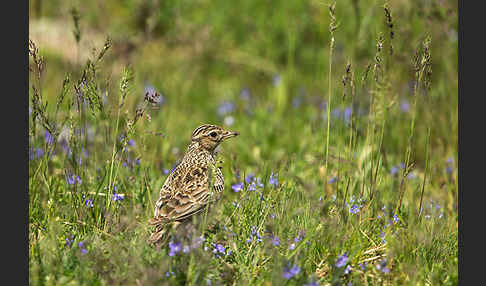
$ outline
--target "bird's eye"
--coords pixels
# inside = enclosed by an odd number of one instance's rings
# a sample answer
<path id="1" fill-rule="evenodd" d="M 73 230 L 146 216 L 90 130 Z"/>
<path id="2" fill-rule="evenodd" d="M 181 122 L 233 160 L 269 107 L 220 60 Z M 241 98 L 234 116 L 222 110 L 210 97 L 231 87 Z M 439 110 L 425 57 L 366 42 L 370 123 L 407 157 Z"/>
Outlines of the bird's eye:
<path id="1" fill-rule="evenodd" d="M 215 137 L 217 136 L 217 133 L 214 131 L 210 133 L 210 136 Z"/>

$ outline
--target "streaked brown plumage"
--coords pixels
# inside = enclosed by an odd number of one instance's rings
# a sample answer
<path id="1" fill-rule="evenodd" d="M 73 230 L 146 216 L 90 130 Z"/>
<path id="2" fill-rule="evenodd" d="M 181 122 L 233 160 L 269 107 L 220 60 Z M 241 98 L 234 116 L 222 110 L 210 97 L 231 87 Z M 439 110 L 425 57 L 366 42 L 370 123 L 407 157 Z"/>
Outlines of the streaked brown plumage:
<path id="1" fill-rule="evenodd" d="M 191 142 L 182 160 L 169 175 L 160 191 L 160 195 L 155 205 L 154 217 L 150 222 L 155 228 L 148 241 L 152 244 L 166 243 L 167 235 L 171 227 L 176 226 L 182 221 L 189 218 L 205 209 L 210 203 L 219 199 L 224 189 L 224 179 L 220 169 L 216 166 L 215 155 L 215 149 L 221 142 L 227 139 L 238 135 L 238 132 L 227 131 L 220 127 L 214 125 L 206 124 L 195 129 L 192 134 L 191 138 Z"/>

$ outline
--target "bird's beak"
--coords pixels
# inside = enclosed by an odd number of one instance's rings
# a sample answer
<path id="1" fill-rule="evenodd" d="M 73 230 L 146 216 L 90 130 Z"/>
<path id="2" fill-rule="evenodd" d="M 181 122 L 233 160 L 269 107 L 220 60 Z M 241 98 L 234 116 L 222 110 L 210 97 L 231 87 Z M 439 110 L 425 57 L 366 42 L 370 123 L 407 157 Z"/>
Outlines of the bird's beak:
<path id="1" fill-rule="evenodd" d="M 239 132 L 227 131 L 225 131 L 222 136 L 222 140 L 225 140 L 229 138 L 234 137 L 239 135 Z"/>

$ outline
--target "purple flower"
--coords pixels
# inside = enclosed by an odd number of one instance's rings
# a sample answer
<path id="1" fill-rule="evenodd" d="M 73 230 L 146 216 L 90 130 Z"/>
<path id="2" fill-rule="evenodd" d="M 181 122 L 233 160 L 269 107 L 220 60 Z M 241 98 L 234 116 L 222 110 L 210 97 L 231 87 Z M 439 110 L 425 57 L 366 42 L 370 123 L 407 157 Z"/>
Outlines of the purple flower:
<path id="1" fill-rule="evenodd" d="M 37 158 L 41 158 L 44 154 L 44 150 L 41 148 L 36 148 L 36 156 Z"/>
<path id="2" fill-rule="evenodd" d="M 175 273 L 172 271 L 169 272 L 168 270 L 165 274 L 166 277 L 170 277 L 171 275 L 174 276 L 175 276 Z"/>
<path id="3" fill-rule="evenodd" d="M 348 259 L 347 253 L 345 253 L 339 256 L 338 257 L 336 264 L 336 267 L 341 268 L 339 267 L 343 267 L 347 263 Z"/>
<path id="4" fill-rule="evenodd" d="M 279 173 L 275 174 L 272 172 L 269 179 L 269 184 L 275 187 L 278 187 L 278 174 Z"/>
<path id="5" fill-rule="evenodd" d="M 393 222 L 396 223 L 400 220 L 399 219 L 396 213 L 395 213 L 393 217 Z"/>
<path id="6" fill-rule="evenodd" d="M 350 265 L 347 265 L 344 271 L 344 274 L 349 274 L 351 272 L 351 268 Z"/>
<path id="7" fill-rule="evenodd" d="M 240 93 L 240 98 L 246 101 L 248 101 L 250 98 L 250 92 L 248 88 L 244 88 Z"/>
<path id="8" fill-rule="evenodd" d="M 410 106 L 409 102 L 405 99 L 404 98 L 401 102 L 400 107 L 401 111 L 406 113 L 407 112 L 409 111 L 410 107 Z"/>
<path id="9" fill-rule="evenodd" d="M 54 141 L 54 138 L 49 131 L 45 130 L 44 136 L 45 140 L 45 141 L 48 145 L 52 145 Z"/>
<path id="10" fill-rule="evenodd" d="M 127 144 L 132 147 L 135 148 L 136 148 L 136 142 L 132 139 L 130 139 Z"/>
<path id="11" fill-rule="evenodd" d="M 226 248 L 221 244 L 214 244 L 213 242 L 213 248 L 214 246 L 213 252 L 217 258 L 222 256 L 229 255 L 231 254 L 231 250 L 228 250 L 228 252 L 226 252 Z"/>
<path id="12" fill-rule="evenodd" d="M 65 238 L 66 244 L 69 248 L 71 248 L 73 241 L 74 243 L 74 239 L 73 235 L 69 235 L 71 236 L 69 238 Z"/>
<path id="13" fill-rule="evenodd" d="M 391 170 L 391 175 L 393 175 L 397 174 L 399 169 L 398 168 L 397 166 L 393 166 Z"/>
<path id="14" fill-rule="evenodd" d="M 272 241 L 273 246 L 279 246 L 280 244 L 280 238 L 277 236 L 273 236 Z"/>
<path id="15" fill-rule="evenodd" d="M 344 121 L 349 122 L 350 118 L 351 120 L 352 112 L 352 108 L 350 107 L 346 107 L 344 111 L 343 116 Z"/>
<path id="16" fill-rule="evenodd" d="M 262 242 L 263 240 L 261 236 L 258 232 L 258 230 L 256 226 L 252 226 L 251 228 L 251 232 L 250 236 L 247 240 L 247 243 L 250 243 L 253 239 L 255 237 L 257 242 Z"/>
<path id="17" fill-rule="evenodd" d="M 365 271 L 367 270 L 368 266 L 366 260 L 364 263 L 360 263 L 359 265 L 362 270 Z"/>
<path id="18" fill-rule="evenodd" d="M 332 178 L 328 180 L 328 183 L 332 183 L 331 184 L 336 182 L 337 177 L 335 176 L 332 177 Z"/>
<path id="19" fill-rule="evenodd" d="M 113 199 L 114 202 L 119 201 L 124 199 L 124 195 L 117 194 L 115 191 L 113 194 L 112 200 Z"/>
<path id="20" fill-rule="evenodd" d="M 69 177 L 66 177 L 67 182 L 69 185 L 73 185 L 78 184 L 76 185 L 81 185 L 82 181 L 77 175 L 74 174 Z"/>
<path id="21" fill-rule="evenodd" d="M 200 235 L 202 236 L 200 236 L 196 238 L 192 241 L 191 248 L 197 248 L 201 246 L 201 245 L 205 240 L 204 236 Z"/>
<path id="22" fill-rule="evenodd" d="M 223 116 L 234 111 L 234 106 L 232 102 L 228 101 L 224 101 L 218 108 L 218 114 L 221 116 Z"/>
<path id="23" fill-rule="evenodd" d="M 92 208 L 93 206 L 93 200 L 91 199 L 86 199 L 84 203 L 85 203 L 86 208 Z"/>
<path id="24" fill-rule="evenodd" d="M 452 174 L 453 170 L 452 167 L 448 166 L 446 167 L 446 171 L 448 174 Z"/>
<path id="25" fill-rule="evenodd" d="M 294 250 L 296 247 L 295 243 L 291 243 L 293 244 L 290 244 L 288 249 L 290 250 Z"/>
<path id="26" fill-rule="evenodd" d="M 256 180 L 256 185 L 261 188 L 264 188 L 264 185 L 261 181 L 260 177 L 257 177 Z"/>
<path id="27" fill-rule="evenodd" d="M 273 79 L 273 84 L 274 86 L 278 86 L 281 82 L 281 76 L 278 74 L 274 76 Z"/>
<path id="28" fill-rule="evenodd" d="M 245 177 L 245 182 L 248 184 L 253 181 L 254 177 L 254 175 L 255 174 L 251 173 Z"/>
<path id="29" fill-rule="evenodd" d="M 178 243 L 170 242 L 169 245 L 170 250 L 168 255 L 172 257 L 173 256 L 177 253 L 181 251 L 182 249 L 181 243 L 177 242 Z"/>
<path id="30" fill-rule="evenodd" d="M 305 232 L 303 231 L 299 231 L 299 232 L 297 236 L 297 237 L 294 238 L 294 242 L 298 243 L 299 242 L 305 237 Z"/>
<path id="31" fill-rule="evenodd" d="M 239 192 L 243 190 L 243 184 L 244 183 L 240 182 L 239 183 L 232 185 L 232 190 L 235 192 Z"/>
<path id="32" fill-rule="evenodd" d="M 382 231 L 380 234 L 380 238 L 382 239 L 382 243 L 385 244 L 386 242 L 385 237 L 385 233 Z"/>
<path id="33" fill-rule="evenodd" d="M 82 241 L 78 243 L 78 247 L 80 248 L 81 255 L 82 253 L 83 255 L 87 253 L 88 251 L 85 246 L 85 244 L 84 246 L 85 241 Z"/>
<path id="34" fill-rule="evenodd" d="M 290 268 L 286 267 L 284 267 L 282 275 L 282 277 L 286 279 L 290 279 L 296 275 L 300 272 L 300 267 L 296 266 L 298 265 L 294 265 Z"/>
<path id="35" fill-rule="evenodd" d="M 169 170 L 167 169 L 163 169 L 163 174 L 169 174 Z"/>
<path id="36" fill-rule="evenodd" d="M 190 251 L 190 247 L 188 245 L 184 245 L 186 246 L 183 246 L 182 251 L 184 253 L 189 253 Z"/>
<path id="37" fill-rule="evenodd" d="M 408 174 L 407 178 L 409 179 L 413 179 L 417 177 L 417 175 L 413 172 L 412 172 Z"/>
<path id="38" fill-rule="evenodd" d="M 387 263 L 387 261 L 385 257 L 384 259 L 379 262 L 376 266 L 376 269 L 381 271 L 386 274 L 388 274 L 390 271 L 390 269 L 386 267 Z"/>
<path id="39" fill-rule="evenodd" d="M 355 214 L 359 212 L 360 210 L 359 206 L 355 204 L 353 204 L 350 208 L 349 212 Z"/>
<path id="40" fill-rule="evenodd" d="M 296 108 L 300 107 L 300 106 L 302 102 L 302 96 L 298 95 L 300 96 L 297 96 L 293 97 L 292 102 L 293 107 Z"/>
<path id="41" fill-rule="evenodd" d="M 248 190 L 249 191 L 255 191 L 256 189 L 256 187 L 255 182 L 253 182 L 249 185 Z"/>

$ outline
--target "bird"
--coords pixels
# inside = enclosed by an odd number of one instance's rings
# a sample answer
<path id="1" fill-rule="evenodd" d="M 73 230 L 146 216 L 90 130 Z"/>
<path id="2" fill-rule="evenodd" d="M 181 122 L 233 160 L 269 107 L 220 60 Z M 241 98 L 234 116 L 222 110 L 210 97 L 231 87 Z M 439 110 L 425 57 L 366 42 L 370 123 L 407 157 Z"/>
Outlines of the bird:
<path id="1" fill-rule="evenodd" d="M 214 202 L 219 200 L 224 190 L 224 179 L 221 171 L 221 167 L 217 165 L 215 148 L 224 141 L 228 139 L 239 135 L 239 132 L 229 131 L 215 125 L 209 124 L 203 124 L 195 129 L 192 133 L 191 137 L 191 141 L 182 159 L 173 169 L 166 179 L 160 191 L 159 197 L 155 203 L 154 216 L 150 221 L 151 227 L 155 226 L 147 242 L 152 245 L 162 245 L 167 242 L 169 231 L 177 227 L 181 222 L 185 221 L 204 210 Z"/>

